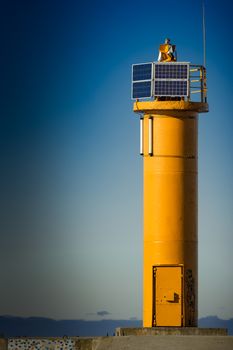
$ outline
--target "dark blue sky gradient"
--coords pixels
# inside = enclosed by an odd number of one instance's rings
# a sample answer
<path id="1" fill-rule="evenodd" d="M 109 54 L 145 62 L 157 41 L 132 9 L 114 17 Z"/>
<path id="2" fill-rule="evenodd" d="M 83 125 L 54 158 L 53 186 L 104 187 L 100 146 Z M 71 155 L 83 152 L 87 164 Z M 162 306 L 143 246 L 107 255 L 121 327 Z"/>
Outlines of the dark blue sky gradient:
<path id="1" fill-rule="evenodd" d="M 1 198 L 1 241 L 0 250 L 2 285 L 0 314 L 45 316 L 59 318 L 98 318 L 97 311 L 108 310 L 110 318 L 141 317 L 142 245 L 142 160 L 139 156 L 139 125 L 137 116 L 133 115 L 130 97 L 131 64 L 157 60 L 158 46 L 168 36 L 177 46 L 179 60 L 203 64 L 201 2 L 192 0 L 142 1 L 42 1 L 1 1 L 0 38 L 1 86 L 0 90 Z M 206 0 L 207 59 L 209 114 L 200 116 L 199 143 L 199 303 L 200 317 L 212 314 L 227 318 L 233 316 L 232 247 L 233 172 L 232 157 L 233 144 L 232 131 L 232 23 L 233 5 L 231 1 Z"/>

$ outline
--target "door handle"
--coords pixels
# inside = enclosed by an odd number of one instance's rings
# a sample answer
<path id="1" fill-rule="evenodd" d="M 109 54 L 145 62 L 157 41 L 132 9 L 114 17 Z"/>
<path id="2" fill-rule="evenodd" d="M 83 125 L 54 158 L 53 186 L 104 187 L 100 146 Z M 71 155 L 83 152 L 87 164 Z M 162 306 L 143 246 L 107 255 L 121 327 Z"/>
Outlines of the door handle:
<path id="1" fill-rule="evenodd" d="M 167 298 L 167 302 L 172 303 L 179 303 L 180 298 L 179 295 L 180 294 L 178 294 L 174 292 L 175 293 L 169 293 L 168 297 Z"/>

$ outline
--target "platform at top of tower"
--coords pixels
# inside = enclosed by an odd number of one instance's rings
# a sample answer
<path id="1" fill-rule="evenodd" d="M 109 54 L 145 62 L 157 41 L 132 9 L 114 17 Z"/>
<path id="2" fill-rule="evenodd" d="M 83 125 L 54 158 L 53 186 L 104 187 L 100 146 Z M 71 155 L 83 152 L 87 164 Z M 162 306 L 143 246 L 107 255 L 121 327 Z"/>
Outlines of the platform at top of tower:
<path id="1" fill-rule="evenodd" d="M 206 72 L 205 67 L 187 62 L 150 62 L 146 63 L 132 64 L 132 73 L 131 96 L 133 100 L 152 100 L 154 99 L 162 101 L 167 100 L 173 101 L 180 100 L 207 103 L 207 95 Z"/>
<path id="2" fill-rule="evenodd" d="M 143 113 L 147 112 L 152 113 L 156 113 L 160 114 L 172 112 L 174 111 L 182 113 L 186 111 L 190 112 L 205 113 L 209 111 L 209 108 L 208 103 L 199 102 L 183 101 L 184 100 L 176 101 L 161 101 L 154 100 L 150 101 L 137 101 L 134 103 L 133 110 L 134 112 Z"/>

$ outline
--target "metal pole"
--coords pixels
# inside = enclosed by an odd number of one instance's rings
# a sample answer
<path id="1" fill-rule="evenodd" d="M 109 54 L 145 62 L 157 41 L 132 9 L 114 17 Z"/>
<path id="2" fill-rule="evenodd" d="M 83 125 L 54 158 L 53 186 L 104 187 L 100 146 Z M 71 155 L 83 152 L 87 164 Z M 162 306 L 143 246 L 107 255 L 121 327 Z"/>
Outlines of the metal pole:
<path id="1" fill-rule="evenodd" d="M 140 155 L 144 155 L 143 146 L 144 141 L 143 138 L 144 131 L 143 128 L 143 124 L 144 122 L 142 116 L 140 119 Z"/>
<path id="2" fill-rule="evenodd" d="M 149 143 L 149 152 L 148 152 L 151 157 L 153 154 L 153 119 L 151 116 L 149 119 L 149 135 L 148 139 Z"/>
<path id="3" fill-rule="evenodd" d="M 202 18 L 203 22 L 202 20 L 203 28 L 203 64 L 205 68 L 206 66 L 206 35 L 205 20 L 205 7 L 204 2 L 203 0 L 202 7 Z"/>

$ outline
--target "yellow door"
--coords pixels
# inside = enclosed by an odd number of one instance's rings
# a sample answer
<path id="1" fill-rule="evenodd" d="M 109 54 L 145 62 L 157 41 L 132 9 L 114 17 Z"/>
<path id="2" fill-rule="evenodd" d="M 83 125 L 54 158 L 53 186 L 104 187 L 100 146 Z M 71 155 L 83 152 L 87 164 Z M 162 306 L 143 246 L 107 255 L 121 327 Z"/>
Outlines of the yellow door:
<path id="1" fill-rule="evenodd" d="M 153 326 L 182 326 L 182 315 L 183 311 L 182 302 L 183 296 L 182 289 L 183 291 L 182 282 L 182 266 L 157 266 L 153 268 L 153 284 L 154 288 L 153 293 Z"/>

